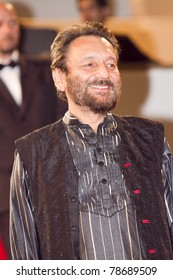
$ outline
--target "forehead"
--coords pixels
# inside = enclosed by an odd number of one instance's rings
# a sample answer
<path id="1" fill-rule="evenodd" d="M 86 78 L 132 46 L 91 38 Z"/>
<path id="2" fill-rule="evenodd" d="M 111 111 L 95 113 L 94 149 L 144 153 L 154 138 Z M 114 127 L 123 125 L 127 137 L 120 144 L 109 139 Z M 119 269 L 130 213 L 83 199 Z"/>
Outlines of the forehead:
<path id="1" fill-rule="evenodd" d="M 81 0 L 83 1 L 79 1 L 78 5 L 80 9 L 85 9 L 83 10 L 88 9 L 99 6 L 97 5 L 97 1 L 93 0 Z"/>
<path id="2" fill-rule="evenodd" d="M 17 18 L 17 16 L 15 10 L 9 7 L 8 8 L 0 5 L 0 20 L 3 20 L 5 18 Z"/>
<path id="3" fill-rule="evenodd" d="M 88 36 L 83 36 L 79 37 L 71 42 L 69 46 L 68 53 L 68 57 L 70 58 L 84 56 L 88 56 L 92 54 L 97 56 L 98 55 L 104 55 L 108 54 L 116 57 L 115 51 L 113 47 L 109 41 L 102 37 L 91 35 L 86 35 Z"/>

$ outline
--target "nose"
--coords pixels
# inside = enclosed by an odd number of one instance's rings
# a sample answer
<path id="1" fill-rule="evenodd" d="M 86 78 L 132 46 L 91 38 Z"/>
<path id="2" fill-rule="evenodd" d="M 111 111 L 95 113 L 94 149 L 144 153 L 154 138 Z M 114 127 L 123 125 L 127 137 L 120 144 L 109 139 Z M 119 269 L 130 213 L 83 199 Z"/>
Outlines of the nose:
<path id="1" fill-rule="evenodd" d="M 105 64 L 103 63 L 99 65 L 98 65 L 96 73 L 95 71 L 95 76 L 101 78 L 105 78 L 105 79 L 109 77 L 109 72 Z"/>

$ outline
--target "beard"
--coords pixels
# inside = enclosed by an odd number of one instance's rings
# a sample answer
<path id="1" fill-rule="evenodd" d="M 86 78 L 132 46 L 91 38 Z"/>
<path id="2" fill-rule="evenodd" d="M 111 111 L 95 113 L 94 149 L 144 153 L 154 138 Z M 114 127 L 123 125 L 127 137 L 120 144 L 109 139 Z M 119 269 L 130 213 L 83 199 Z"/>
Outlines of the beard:
<path id="1" fill-rule="evenodd" d="M 108 79 L 102 79 L 96 78 L 91 81 L 85 82 L 81 81 L 81 80 L 78 76 L 74 76 L 68 75 L 67 80 L 67 90 L 70 97 L 71 97 L 75 104 L 86 107 L 90 108 L 91 111 L 95 113 L 104 114 L 110 111 L 115 107 L 119 100 L 119 98 L 121 94 L 121 83 L 120 78 L 116 86 Z M 98 87 L 97 91 L 92 89 L 93 86 L 104 86 L 108 88 L 110 90 L 105 91 L 99 90 L 99 88 Z"/>

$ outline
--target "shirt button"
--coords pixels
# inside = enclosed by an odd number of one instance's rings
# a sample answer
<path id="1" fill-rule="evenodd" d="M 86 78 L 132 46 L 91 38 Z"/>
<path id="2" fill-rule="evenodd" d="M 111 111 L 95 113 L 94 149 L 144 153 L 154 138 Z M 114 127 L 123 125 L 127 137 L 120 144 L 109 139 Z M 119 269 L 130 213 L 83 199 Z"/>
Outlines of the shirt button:
<path id="1" fill-rule="evenodd" d="M 107 182 L 107 180 L 105 179 L 103 179 L 100 181 L 104 184 L 108 183 Z"/>
<path id="2" fill-rule="evenodd" d="M 101 152 L 101 148 L 98 147 L 97 150 L 97 152 L 101 153 L 99 152 Z"/>
<path id="3" fill-rule="evenodd" d="M 77 228 L 73 225 L 71 228 L 72 231 L 75 231 L 76 229 Z"/>
<path id="4" fill-rule="evenodd" d="M 101 166 L 105 165 L 104 164 L 103 160 L 102 162 L 101 160 L 98 164 Z"/>
<path id="5" fill-rule="evenodd" d="M 76 202 L 76 197 L 71 197 L 71 201 L 74 202 Z"/>

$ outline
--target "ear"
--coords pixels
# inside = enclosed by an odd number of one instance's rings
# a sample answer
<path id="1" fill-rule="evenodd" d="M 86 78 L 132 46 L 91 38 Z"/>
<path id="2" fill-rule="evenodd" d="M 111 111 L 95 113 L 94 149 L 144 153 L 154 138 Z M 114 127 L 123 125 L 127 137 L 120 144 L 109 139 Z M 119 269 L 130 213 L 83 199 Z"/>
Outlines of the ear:
<path id="1" fill-rule="evenodd" d="M 59 69 L 60 68 L 56 68 L 52 71 L 52 75 L 54 82 L 54 83 L 57 89 L 61 91 L 65 91 L 66 89 L 66 74 Z"/>

